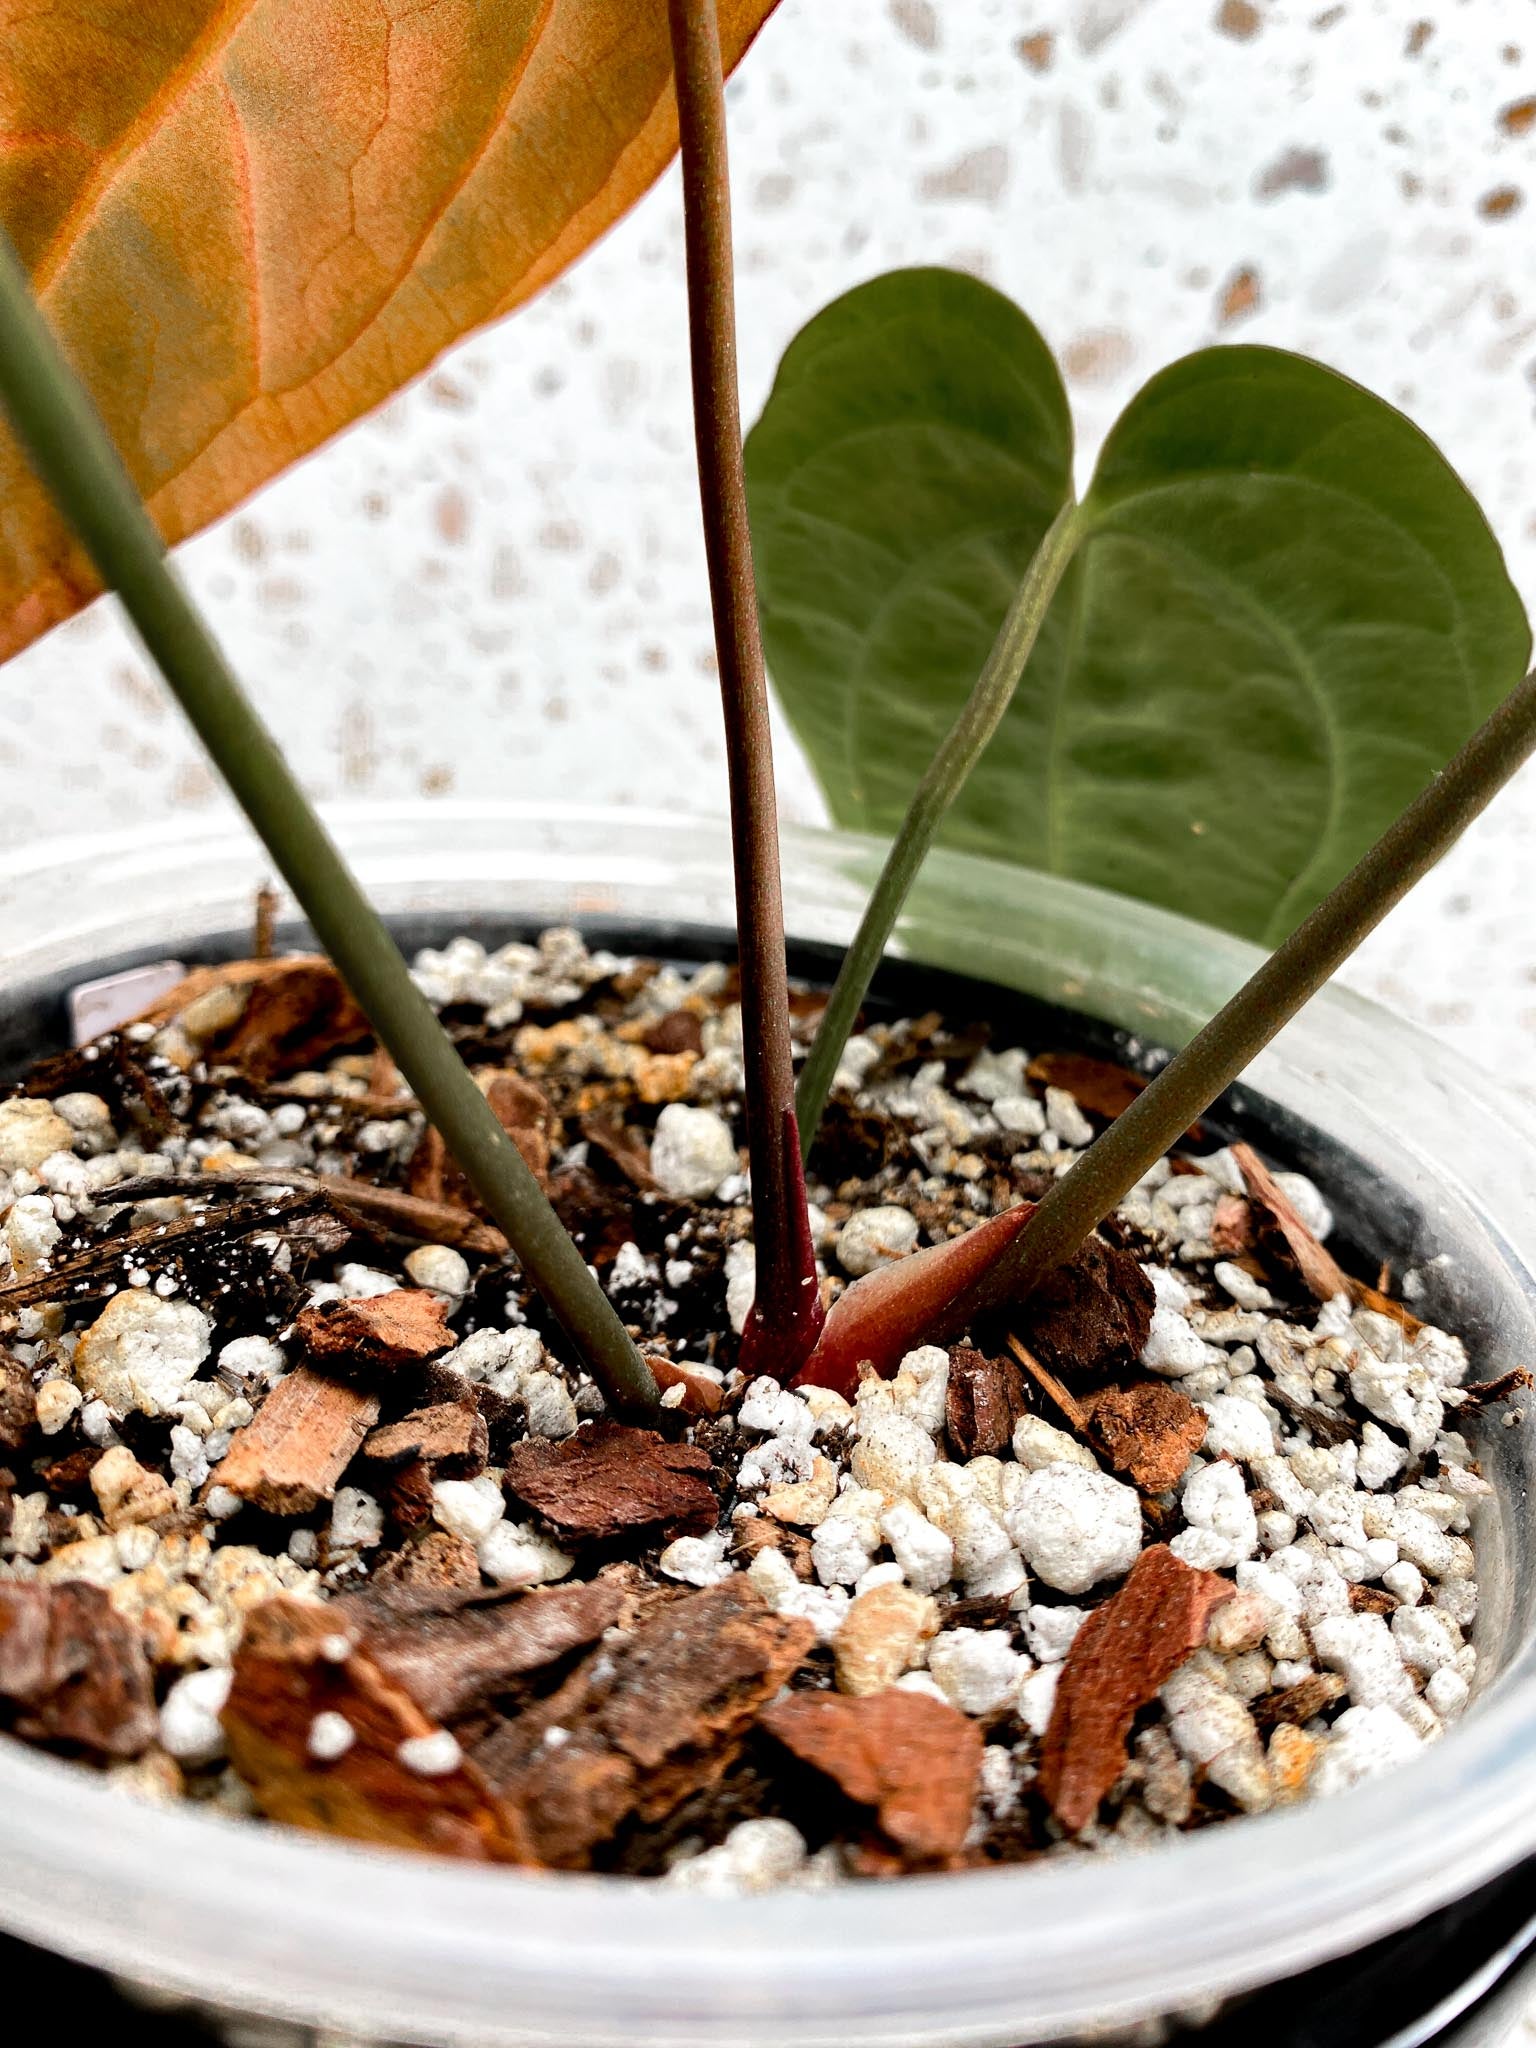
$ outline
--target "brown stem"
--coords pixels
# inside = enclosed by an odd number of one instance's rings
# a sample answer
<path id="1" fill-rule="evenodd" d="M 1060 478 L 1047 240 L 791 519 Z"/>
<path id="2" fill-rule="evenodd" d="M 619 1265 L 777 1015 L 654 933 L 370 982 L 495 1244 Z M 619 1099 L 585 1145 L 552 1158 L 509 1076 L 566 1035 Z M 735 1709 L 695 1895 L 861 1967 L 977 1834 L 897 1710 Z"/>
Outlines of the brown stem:
<path id="1" fill-rule="evenodd" d="M 789 1378 L 814 1346 L 821 1319 L 794 1116 L 794 1088 L 771 732 L 748 523 L 737 380 L 730 199 L 722 64 L 715 0 L 668 0 L 681 140 L 693 400 L 701 500 L 726 739 L 741 967 L 747 1132 L 751 1155 L 757 1294 L 743 1344 L 743 1367 Z"/>
<path id="2" fill-rule="evenodd" d="M 1046 1274 L 1072 1256 L 1093 1229 L 1344 962 L 1387 912 L 1430 870 L 1536 747 L 1536 677 L 1535 673 L 1516 686 L 1460 751 L 1303 923 L 1269 956 L 1240 990 L 1122 1113 L 1044 1197 L 1018 1238 L 1010 1243 L 982 1281 L 951 1304 L 950 1321 L 962 1327 L 970 1317 L 1027 1294 Z"/>

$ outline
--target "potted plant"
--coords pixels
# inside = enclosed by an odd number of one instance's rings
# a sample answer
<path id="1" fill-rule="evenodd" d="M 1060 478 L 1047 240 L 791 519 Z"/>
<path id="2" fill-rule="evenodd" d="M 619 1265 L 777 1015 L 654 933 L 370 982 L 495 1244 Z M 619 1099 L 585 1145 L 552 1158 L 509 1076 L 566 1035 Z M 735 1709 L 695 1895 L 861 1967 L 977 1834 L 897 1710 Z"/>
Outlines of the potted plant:
<path id="1" fill-rule="evenodd" d="M 21 1733 L 134 1761 L 158 1749 L 177 1785 L 226 1751 L 260 1810 L 324 1832 L 468 1861 L 674 1871 L 705 1887 L 767 1880 L 784 1800 L 817 1812 L 834 1854 L 813 1869 L 802 1836 L 799 1879 L 934 1870 L 1098 1838 L 1106 1796 L 1169 1828 L 1280 1803 L 1315 1773 L 1345 1786 L 1440 1730 L 1466 1692 L 1467 1504 L 1487 1491 L 1442 1398 L 1466 1377 L 1453 1337 L 1335 1260 L 1309 1181 L 1287 1189 L 1241 1139 L 1206 1173 L 1187 1131 L 1529 750 L 1536 689 L 1517 680 L 1528 650 L 1491 539 L 1434 452 L 1387 409 L 1312 367 L 1253 350 L 1178 366 L 1137 401 L 1081 506 L 1035 493 L 1043 531 L 977 681 L 905 816 L 821 1020 L 797 1097 L 765 705 L 734 381 L 720 48 L 712 8 L 675 0 L 701 478 L 732 778 L 742 1058 L 718 987 L 626 973 L 556 939 L 542 956 L 420 966 L 461 1042 L 520 1059 L 478 1085 L 167 570 L 157 536 L 12 267 L 0 302 L 0 390 L 40 472 L 148 645 L 259 830 L 343 981 L 319 962 L 217 969 L 175 990 L 111 1056 L 150 1122 L 167 1118 L 143 1184 L 111 1183 L 125 1230 L 66 1243 L 57 1205 L 23 1192 L 9 1228 L 13 1428 L 37 1478 L 12 1515 L 9 1697 Z M 1362 700 L 1427 557 L 1449 594 L 1415 621 L 1460 646 L 1465 614 L 1480 628 L 1451 763 L 1328 890 L 1350 836 L 1334 830 L 1292 908 L 1314 907 L 1156 1078 L 1098 1071 L 1100 1128 L 1014 1045 L 994 1054 L 944 1035 L 947 1020 L 865 1031 L 871 1061 L 944 1075 L 992 1107 L 964 1117 L 964 1140 L 1052 1135 L 1033 1154 L 1005 1145 L 1016 1184 L 920 1130 L 908 1207 L 874 1201 L 881 1174 L 818 1184 L 845 1207 L 830 1311 L 817 1269 L 801 1144 L 816 1171 L 816 1126 L 874 970 L 944 815 L 1006 718 L 1039 635 L 1060 689 L 1097 690 L 1126 715 L 1124 683 L 1074 673 L 1085 645 L 1119 634 L 1147 677 L 1177 604 L 1150 607 L 1134 635 L 1100 601 L 1110 574 L 1151 532 L 1250 598 L 1232 547 L 1270 592 L 1294 598 L 1351 656 L 1318 687 Z M 632 1917 L 614 1940 L 575 1941 L 560 1880 L 516 1879 L 520 1933 L 466 1938 L 508 1876 L 350 1859 L 345 1911 L 326 1913 L 322 1953 L 289 1956 L 255 2002 L 315 2018 L 363 1965 L 402 2011 L 361 1990 L 348 2025 L 432 2039 L 906 2033 L 1015 2038 L 1144 2013 L 1281 1970 L 1453 1894 L 1497 1862 L 1437 1813 L 1438 1891 L 1423 1826 L 1377 1827 L 1371 1844 L 1402 1855 L 1402 1894 L 1391 1904 L 1365 1890 L 1329 1808 L 1293 1819 L 1313 1892 L 1279 1912 L 1261 1960 L 1206 1946 L 1144 1957 L 1160 1934 L 1151 1884 L 1131 1865 L 1028 1874 L 1130 1959 L 1125 1977 L 1021 2000 L 1020 1950 L 993 1939 L 969 1878 L 959 1919 L 924 1886 L 911 1909 L 978 1932 L 916 1939 L 898 1887 L 842 1894 L 826 1919 L 835 1948 L 799 1938 L 824 1905 L 753 1898 L 770 1946 L 793 1930 L 801 1993 L 789 2000 L 730 1950 L 747 1920 L 728 1902 L 688 1900 L 689 1957 L 648 2012 L 630 1951 L 653 1983 L 677 1898 L 638 1901 L 618 1875 L 611 1909 Z M 781 687 L 827 690 L 827 654 L 809 644 L 841 598 L 857 615 L 890 508 L 874 483 L 854 568 L 806 544 L 849 389 L 861 432 L 887 395 L 863 342 L 905 321 L 897 399 L 919 385 L 936 332 L 1005 326 L 1051 400 L 1037 337 L 1015 313 L 934 278 L 887 281 L 811 330 L 753 446 Z M 1400 1199 L 1414 1176 L 1336 1103 L 1324 1120 L 1315 1078 L 1271 1057 L 1276 1097 L 1305 1120 L 1266 1125 L 1282 1158 L 1320 1130 L 1351 1154 L 1336 1193 L 1386 1262 L 1450 1257 L 1459 1289 L 1434 1291 L 1425 1312 L 1444 1313 L 1489 1367 L 1480 1402 L 1512 1393 L 1518 1269 L 1499 1240 L 1485 1162 L 1461 1201 L 1439 1151 L 1432 1223 L 1371 1200 L 1369 1170 L 1388 1162 Z M 657 1339 L 698 1265 L 732 1275 L 727 1219 L 673 1218 L 648 1266 L 635 1238 L 598 1246 L 617 1204 L 597 1201 L 574 1130 L 637 1191 L 685 1203 L 743 1195 L 729 1123 L 676 1083 L 718 1054 L 717 1101 L 741 1090 L 749 1139 L 754 1276 L 707 1358 Z M 264 1599 L 225 1614 L 225 1656 L 148 1693 L 133 1595 L 108 1583 L 165 1566 L 155 1544 L 203 1542 L 238 1520 L 269 1531 Z M 418 1239 L 410 1287 L 343 1266 L 293 1323 L 299 1364 L 252 1328 L 246 1393 L 172 1432 L 163 1470 L 136 1419 L 163 1421 L 209 1351 L 208 1317 L 192 1297 L 286 1329 L 295 1255 L 326 1257 L 360 1228 Z M 178 1090 L 233 1078 L 260 1090 L 291 1054 L 302 1077 L 333 1049 L 377 1041 L 368 1073 L 343 1072 L 369 1119 L 342 1142 L 342 1122 L 314 1135 L 353 1169 L 318 1172 L 276 1156 L 310 1113 L 245 1089 L 177 1123 Z M 220 1863 L 264 1939 L 327 1886 L 333 1846 L 244 1833 Z M 1003 880 L 985 862 L 940 866 L 920 914 L 943 932 L 928 955 L 1008 955 L 1001 920 L 1043 885 Z M 1298 532 L 1255 492 L 1264 464 L 1241 434 L 1259 420 L 1272 467 L 1329 509 L 1344 501 L 1353 584 L 1322 595 Z M 41 1873 L 50 1933 L 67 1870 L 39 1845 L 97 1791 L 30 1764 L 17 1773 L 17 1866 Z M 466 1256 L 515 1252 L 521 1273 L 492 1344 L 446 1332 L 473 1290 Z M 176 1861 L 193 1817 L 125 1812 L 89 1881 L 110 1897 L 125 1874 L 113 1853 Z M 1482 1737 L 1414 1765 L 1425 1794 L 1455 1804 L 1522 1705 L 1515 1686 Z M 99 1122 L 93 1093 L 40 1068 L 11 1103 L 11 1143 L 69 1114 Z M 266 1205 L 220 1246 L 258 1244 L 276 1310 L 245 1256 L 196 1274 L 221 1226 L 197 1198 L 211 1184 Z M 1233 1887 L 1252 1851 L 1179 1844 L 1192 1884 Z M 923 433 L 939 512 L 973 519 L 943 434 Z M 1362 1035 L 1433 1089 L 1433 1057 L 1371 1022 Z M 664 1100 L 648 1159 L 605 1106 Z M 1121 928 L 1124 912 L 1068 891 L 1080 935 Z M 90 1486 L 91 1529 L 52 1525 L 62 1487 Z M 499 1040 L 527 999 L 573 1028 Z M 411 1187 L 358 1169 L 412 1139 Z M 779 1761 L 766 1797 L 741 1756 L 762 1735 Z M 273 1155 L 229 1164 L 208 1138 L 243 1132 Z M 1068 965 L 1059 946 L 1023 947 L 1012 978 Z M 42 1458 L 34 1433 L 81 1435 L 75 1467 Z M 529 1968 L 526 1940 L 564 1928 L 554 1972 Z M 1188 973 L 1137 987 L 1171 1015 Z M 1184 1286 L 1172 1244 L 1232 1307 Z M 445 1985 L 446 1924 L 473 1976 Z M 176 1886 L 156 1885 L 145 1915 L 175 1914 Z M 1267 1748 L 1240 1688 L 1274 1711 Z M 127 1961 L 115 1926 L 82 1944 Z M 1348 1043 L 1352 1013 L 1334 1000 L 1328 1031 Z"/>

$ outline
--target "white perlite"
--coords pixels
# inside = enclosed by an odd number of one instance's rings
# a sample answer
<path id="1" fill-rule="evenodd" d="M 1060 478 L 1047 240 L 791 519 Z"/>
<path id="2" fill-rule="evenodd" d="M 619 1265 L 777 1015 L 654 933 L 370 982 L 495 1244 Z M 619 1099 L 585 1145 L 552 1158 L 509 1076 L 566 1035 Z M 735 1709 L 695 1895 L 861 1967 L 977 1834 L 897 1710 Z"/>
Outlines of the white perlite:
<path id="1" fill-rule="evenodd" d="M 458 1769 L 463 1760 L 463 1752 L 456 1738 L 448 1730 L 438 1730 L 428 1734 L 406 1739 L 397 1746 L 396 1757 L 403 1768 L 418 1776 L 432 1778 L 448 1775 Z"/>
<path id="2" fill-rule="evenodd" d="M 1003 1520 L 1026 1565 L 1051 1587 L 1072 1594 L 1083 1593 L 1107 1579 L 1124 1575 L 1135 1561 L 1141 1546 L 1141 1509 L 1136 1490 L 1104 1474 L 1061 1462 L 1027 1473 L 1015 1502 Z"/>
<path id="3" fill-rule="evenodd" d="M 919 1231 L 917 1220 L 905 1209 L 888 1206 L 857 1211 L 842 1228 L 837 1237 L 836 1250 L 838 1261 L 849 1275 L 859 1277 L 905 1257 L 916 1247 Z"/>
<path id="4" fill-rule="evenodd" d="M 134 1288 L 114 1296 L 77 1345 L 72 1362 L 74 1377 L 86 1394 L 101 1399 L 118 1416 L 134 1410 L 154 1417 L 172 1411 L 209 1352 L 211 1331 L 207 1316 L 188 1301 L 166 1300 L 148 1289 Z"/>
<path id="5" fill-rule="evenodd" d="M 651 1172 L 663 1191 L 678 1198 L 699 1199 L 711 1195 L 725 1178 L 738 1170 L 737 1148 L 729 1126 L 713 1111 L 671 1102 L 661 1109 L 651 1146 Z"/>
<path id="6" fill-rule="evenodd" d="M 571 1572 L 575 1560 L 547 1537 L 503 1519 L 490 1528 L 475 1547 L 481 1571 L 497 1585 L 512 1588 L 526 1588 L 557 1581 Z"/>
<path id="7" fill-rule="evenodd" d="M 0 1172 L 36 1172 L 53 1153 L 71 1150 L 75 1134 L 69 1123 L 47 1102 L 37 1098 L 17 1097 L 0 1103 Z"/>
<path id="8" fill-rule="evenodd" d="M 430 1244 L 418 1247 L 407 1255 L 403 1262 L 406 1272 L 416 1285 L 438 1295 L 451 1307 L 468 1292 L 470 1280 L 469 1266 L 462 1254 L 450 1246 Z"/>
<path id="9" fill-rule="evenodd" d="M 1181 1561 L 1198 1569 L 1221 1570 L 1230 1568 L 1254 1556 L 1259 1544 L 1255 1513 L 1240 1471 L 1231 1464 L 1219 1462 L 1203 1466 L 1186 1481 L 1181 1502 L 1189 1527 L 1174 1537 L 1170 1546 Z"/>
<path id="10" fill-rule="evenodd" d="M 219 1717 L 230 1693 L 233 1673 L 229 1668 L 209 1668 L 188 1673 L 172 1686 L 161 1708 L 159 1718 L 159 1736 L 162 1749 L 182 1763 L 199 1766 L 217 1761 L 225 1752 L 225 1734 Z"/>
<path id="11" fill-rule="evenodd" d="M 733 1568 L 726 1558 L 730 1540 L 724 1532 L 714 1532 L 706 1536 L 677 1538 L 662 1551 L 658 1560 L 659 1569 L 668 1577 L 696 1587 L 706 1587 L 721 1583 L 733 1575 Z"/>
<path id="12" fill-rule="evenodd" d="M 1352 1706 L 1339 1716 L 1330 1733 L 1328 1744 L 1310 1780 L 1309 1790 L 1317 1797 L 1331 1796 L 1411 1760 L 1421 1747 L 1421 1738 L 1388 1706 Z"/>
<path id="13" fill-rule="evenodd" d="M 807 1845 L 797 1829 L 786 1820 L 768 1817 L 738 1823 L 720 1844 L 672 1864 L 663 1881 L 674 1888 L 717 1897 L 760 1894 L 797 1881 L 805 1875 L 809 1862 Z"/>
<path id="14" fill-rule="evenodd" d="M 352 1725 L 339 1711 L 323 1710 L 313 1717 L 308 1728 L 306 1745 L 309 1755 L 318 1762 L 334 1762 L 347 1753 L 356 1742 L 356 1732 Z"/>
<path id="15" fill-rule="evenodd" d="M 434 1483 L 432 1514 L 435 1521 L 446 1530 L 472 1544 L 478 1544 L 502 1520 L 505 1510 L 505 1497 L 497 1480 L 486 1474 L 473 1480 L 445 1480 Z"/>
<path id="16" fill-rule="evenodd" d="M 931 1675 L 950 1703 L 969 1715 L 984 1715 L 997 1711 L 1015 1700 L 1020 1686 L 1033 1668 L 1029 1658 L 1016 1651 L 1003 1631 L 955 1628 L 938 1635 L 930 1646 L 928 1664 Z"/>

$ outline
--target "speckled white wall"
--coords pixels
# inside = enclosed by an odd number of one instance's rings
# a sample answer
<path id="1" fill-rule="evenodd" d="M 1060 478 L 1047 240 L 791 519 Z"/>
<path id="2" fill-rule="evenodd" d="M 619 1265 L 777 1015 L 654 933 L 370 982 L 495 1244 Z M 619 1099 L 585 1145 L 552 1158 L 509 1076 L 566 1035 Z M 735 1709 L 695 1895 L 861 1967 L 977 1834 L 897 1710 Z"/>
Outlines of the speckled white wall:
<path id="1" fill-rule="evenodd" d="M 1193 346 L 1234 334 L 1310 351 L 1402 404 L 1435 436 L 1484 501 L 1528 599 L 1535 598 L 1536 252 L 1526 194 L 1536 149 L 1536 13 L 1503 0 L 783 0 L 731 90 L 745 411 L 755 414 L 784 343 L 807 316 L 845 287 L 895 264 L 936 261 L 976 271 L 1020 299 L 1063 356 L 1087 462 L 1122 402 L 1156 367 Z M 678 192 L 672 176 L 542 301 L 499 329 L 471 338 L 419 384 L 183 551 L 183 565 L 299 769 L 320 796 L 533 796 L 717 810 L 725 801 L 687 409 Z M 0 844 L 144 819 L 223 800 L 110 609 L 99 605 L 10 666 L 0 731 Z M 1536 1072 L 1536 940 L 1526 898 L 1536 838 L 1536 775 L 1529 773 L 1371 944 L 1351 978 L 1515 1077 Z M 810 774 L 785 740 L 780 759 L 787 815 L 821 815 Z"/>

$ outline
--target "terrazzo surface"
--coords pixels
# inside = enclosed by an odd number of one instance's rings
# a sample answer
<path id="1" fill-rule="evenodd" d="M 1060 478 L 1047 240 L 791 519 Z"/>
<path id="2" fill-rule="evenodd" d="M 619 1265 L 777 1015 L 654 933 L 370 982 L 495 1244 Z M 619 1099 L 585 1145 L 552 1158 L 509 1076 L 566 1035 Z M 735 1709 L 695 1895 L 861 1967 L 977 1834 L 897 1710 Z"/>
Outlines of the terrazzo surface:
<path id="1" fill-rule="evenodd" d="M 1502 0 L 837 0 L 783 0 L 731 90 L 745 413 L 755 417 L 785 341 L 839 290 L 898 263 L 937 262 L 975 271 L 1019 298 L 1063 357 L 1087 467 L 1114 413 L 1155 368 L 1190 348 L 1232 337 L 1313 353 L 1403 405 L 1439 442 L 1487 507 L 1527 601 L 1536 598 L 1536 248 L 1527 196 L 1536 150 L 1536 14 Z M 687 416 L 679 198 L 674 172 L 569 276 L 518 318 L 465 341 L 418 384 L 183 550 L 182 565 L 309 785 L 323 798 L 524 797 L 720 811 L 724 785 Z M 0 737 L 0 847 L 208 810 L 223 800 L 118 621 L 99 605 L 12 664 Z M 1536 948 L 1526 897 L 1536 838 L 1536 771 L 1527 770 L 1444 865 L 1371 941 L 1349 978 L 1536 1097 Z M 786 816 L 812 822 L 823 814 L 810 772 L 784 737 L 779 764 Z"/>

